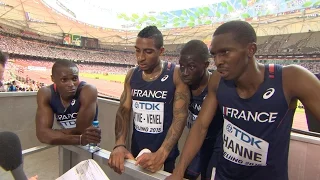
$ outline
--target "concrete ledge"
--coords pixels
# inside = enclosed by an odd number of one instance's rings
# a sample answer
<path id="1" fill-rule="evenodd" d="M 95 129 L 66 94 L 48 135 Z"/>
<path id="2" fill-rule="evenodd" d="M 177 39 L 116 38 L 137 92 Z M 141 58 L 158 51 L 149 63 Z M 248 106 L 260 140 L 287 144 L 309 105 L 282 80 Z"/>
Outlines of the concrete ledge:
<path id="1" fill-rule="evenodd" d="M 31 92 L 2 92 L 0 93 L 0 97 L 14 97 L 29 96 L 36 96 L 37 94 L 38 93 L 33 91 Z"/>

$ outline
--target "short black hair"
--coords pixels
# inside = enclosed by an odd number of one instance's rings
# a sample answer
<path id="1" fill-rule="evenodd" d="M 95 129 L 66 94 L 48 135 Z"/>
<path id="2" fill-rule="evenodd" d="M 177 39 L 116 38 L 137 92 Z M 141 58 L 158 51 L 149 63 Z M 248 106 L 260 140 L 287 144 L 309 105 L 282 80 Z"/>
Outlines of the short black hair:
<path id="1" fill-rule="evenodd" d="M 76 64 L 73 62 L 69 60 L 61 59 L 59 60 L 58 60 L 53 64 L 52 69 L 52 75 L 55 75 L 56 74 L 58 69 L 62 67 L 76 67 L 78 68 Z"/>
<path id="2" fill-rule="evenodd" d="M 257 38 L 256 33 L 254 29 L 249 23 L 244 21 L 237 20 L 235 21 L 230 21 L 223 24 L 218 27 L 214 33 L 213 36 L 216 36 L 221 34 L 232 33 L 234 37 L 235 40 L 239 43 L 245 45 L 249 43 L 252 43 L 257 41 Z"/>
<path id="3" fill-rule="evenodd" d="M 160 30 L 155 26 L 147 26 L 138 33 L 138 37 L 143 38 L 150 38 L 154 39 L 156 48 L 161 49 L 159 48 L 163 47 L 163 36 Z"/>
<path id="4" fill-rule="evenodd" d="M 192 55 L 202 58 L 199 60 L 208 61 L 210 56 L 209 54 L 209 51 L 207 46 L 203 41 L 199 40 L 191 40 L 185 44 L 180 52 L 180 55 Z"/>
<path id="5" fill-rule="evenodd" d="M 8 54 L 7 53 L 3 53 L 0 49 L 0 66 L 1 64 L 4 68 L 5 66 L 5 65 L 7 62 L 8 58 Z"/>

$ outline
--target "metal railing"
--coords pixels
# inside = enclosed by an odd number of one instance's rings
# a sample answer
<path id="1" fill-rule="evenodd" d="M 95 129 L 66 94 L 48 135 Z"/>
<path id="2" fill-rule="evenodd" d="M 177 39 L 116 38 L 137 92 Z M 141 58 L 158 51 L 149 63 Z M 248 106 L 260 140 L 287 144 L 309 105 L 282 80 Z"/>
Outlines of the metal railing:
<path id="1" fill-rule="evenodd" d="M 23 150 L 22 153 L 22 155 L 29 155 L 43 151 L 51 148 L 56 147 L 52 145 L 41 145 L 43 146 L 38 146 Z"/>
<path id="2" fill-rule="evenodd" d="M 171 174 L 163 171 L 159 171 L 155 173 L 150 172 L 141 168 L 141 167 L 135 165 L 135 161 L 131 160 L 126 160 L 124 165 L 125 167 L 125 172 L 121 175 L 119 175 L 112 170 L 108 165 L 108 162 L 111 152 L 104 149 L 98 150 L 100 151 L 92 152 L 88 150 L 87 146 L 62 145 L 63 146 L 58 146 L 59 154 L 59 177 L 65 173 L 80 162 L 84 160 L 91 159 L 95 160 L 104 171 L 109 178 L 113 180 L 132 180 L 136 179 L 151 180 L 159 180 L 164 179 Z M 33 154 L 52 148 L 57 146 L 49 145 L 42 145 L 23 150 L 22 153 L 24 156 Z"/>

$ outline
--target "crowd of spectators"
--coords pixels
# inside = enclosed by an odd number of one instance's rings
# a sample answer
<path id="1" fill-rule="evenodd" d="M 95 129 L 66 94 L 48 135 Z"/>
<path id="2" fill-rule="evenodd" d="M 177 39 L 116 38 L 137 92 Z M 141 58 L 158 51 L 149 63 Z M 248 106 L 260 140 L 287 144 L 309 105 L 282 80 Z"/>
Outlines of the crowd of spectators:
<path id="1" fill-rule="evenodd" d="M 21 30 L 3 25 L 0 25 L 0 47 L 1 51 L 7 52 L 11 55 L 15 56 L 6 68 L 10 70 L 5 73 L 5 79 L 0 88 L 1 91 L 36 91 L 45 84 L 31 80 L 18 80 L 16 74 L 22 73 L 30 68 L 30 66 L 45 68 L 50 71 L 55 59 L 66 59 L 75 61 L 77 63 L 81 73 L 108 74 L 126 74 L 130 67 L 136 64 L 136 59 L 133 48 L 128 48 L 131 50 L 103 49 L 86 49 L 63 45 L 61 41 L 55 37 L 46 37 L 33 32 Z M 257 44 L 260 50 L 256 54 L 267 54 L 272 52 L 272 55 L 277 54 L 281 54 L 291 53 L 295 54 L 309 51 L 313 53 L 319 49 L 319 43 L 313 37 L 320 36 L 320 32 L 312 32 L 310 33 L 272 36 L 268 37 L 259 37 Z M 289 58 L 290 59 L 283 58 L 276 60 L 264 59 L 258 58 L 258 61 L 268 64 L 275 63 L 284 65 L 293 64 L 299 64 L 314 73 L 320 73 L 320 64 L 318 59 L 317 60 Z M 177 45 L 168 45 L 168 53 L 164 55 L 161 59 L 172 62 L 178 63 L 179 51 L 177 51 L 183 47 L 182 43 Z M 217 69 L 211 61 L 209 69 Z M 302 40 L 307 48 L 300 47 Z"/>

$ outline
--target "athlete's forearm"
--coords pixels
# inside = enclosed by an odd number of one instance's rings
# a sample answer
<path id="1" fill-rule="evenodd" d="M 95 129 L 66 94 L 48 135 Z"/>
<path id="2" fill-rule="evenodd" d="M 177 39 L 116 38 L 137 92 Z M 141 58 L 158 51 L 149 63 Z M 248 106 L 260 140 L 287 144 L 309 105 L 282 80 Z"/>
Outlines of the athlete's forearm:
<path id="1" fill-rule="evenodd" d="M 38 137 L 38 138 L 40 141 L 40 142 L 52 145 L 80 145 L 80 135 L 74 135 L 66 134 L 59 130 L 46 129 L 48 130 L 43 130 Z"/>
<path id="2" fill-rule="evenodd" d="M 167 156 L 178 141 L 180 138 L 186 124 L 186 122 L 188 114 L 189 94 L 188 93 L 176 92 L 175 95 L 173 113 L 173 119 L 172 124 L 169 129 L 165 139 L 161 147 L 160 146 L 160 150 L 164 151 L 166 153 L 163 155 Z"/>
<path id="3" fill-rule="evenodd" d="M 131 112 L 127 109 L 123 107 L 120 106 L 118 110 L 116 115 L 115 130 L 116 141 L 116 145 L 123 144 L 125 144 L 127 135 L 128 134 L 130 118 L 130 114 Z"/>
<path id="4" fill-rule="evenodd" d="M 59 131 L 65 134 L 70 135 L 81 135 L 81 133 L 76 129 L 78 128 L 71 128 L 67 129 L 58 129 L 55 131 Z"/>
<path id="5" fill-rule="evenodd" d="M 184 145 L 180 159 L 178 163 L 174 172 L 182 177 L 183 177 L 184 174 L 186 169 L 193 159 L 198 151 L 199 151 L 205 138 L 207 133 L 207 129 L 203 128 L 202 129 L 201 123 L 196 121 L 194 125 L 192 127 L 189 133 L 186 141 Z"/>

